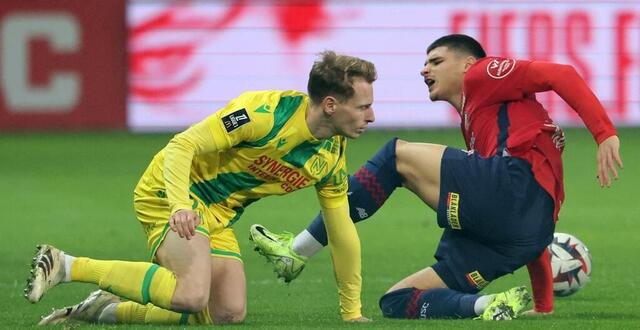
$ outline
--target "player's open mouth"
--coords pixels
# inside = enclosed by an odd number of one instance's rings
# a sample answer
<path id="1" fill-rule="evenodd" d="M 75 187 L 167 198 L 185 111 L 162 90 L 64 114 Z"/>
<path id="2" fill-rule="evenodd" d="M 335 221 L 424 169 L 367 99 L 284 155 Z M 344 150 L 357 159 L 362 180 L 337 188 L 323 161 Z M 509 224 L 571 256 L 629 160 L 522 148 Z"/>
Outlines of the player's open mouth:
<path id="1" fill-rule="evenodd" d="M 428 78 L 424 79 L 425 83 L 429 88 L 429 89 L 435 84 L 435 80 Z"/>

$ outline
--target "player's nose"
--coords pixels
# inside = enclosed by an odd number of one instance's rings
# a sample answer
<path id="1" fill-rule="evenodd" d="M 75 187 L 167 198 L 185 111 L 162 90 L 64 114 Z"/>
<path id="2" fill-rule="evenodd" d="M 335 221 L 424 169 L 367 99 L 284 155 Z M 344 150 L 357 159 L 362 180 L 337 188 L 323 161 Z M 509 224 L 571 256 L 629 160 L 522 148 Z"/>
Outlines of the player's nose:
<path id="1" fill-rule="evenodd" d="M 366 114 L 365 119 L 368 123 L 371 123 L 375 121 L 375 114 L 374 110 L 372 106 L 370 106 L 367 110 Z"/>

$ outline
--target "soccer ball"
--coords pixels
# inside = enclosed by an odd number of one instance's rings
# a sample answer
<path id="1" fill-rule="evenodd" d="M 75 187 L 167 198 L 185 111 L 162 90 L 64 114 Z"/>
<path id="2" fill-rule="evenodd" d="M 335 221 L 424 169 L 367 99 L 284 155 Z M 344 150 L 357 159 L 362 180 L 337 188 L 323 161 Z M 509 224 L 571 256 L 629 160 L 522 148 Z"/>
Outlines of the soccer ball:
<path id="1" fill-rule="evenodd" d="M 592 262 L 590 253 L 586 245 L 574 236 L 566 233 L 554 233 L 554 239 L 548 248 L 551 256 L 551 263 L 554 285 L 554 294 L 557 296 L 568 296 L 573 294 L 582 288 L 589 282 Z"/>

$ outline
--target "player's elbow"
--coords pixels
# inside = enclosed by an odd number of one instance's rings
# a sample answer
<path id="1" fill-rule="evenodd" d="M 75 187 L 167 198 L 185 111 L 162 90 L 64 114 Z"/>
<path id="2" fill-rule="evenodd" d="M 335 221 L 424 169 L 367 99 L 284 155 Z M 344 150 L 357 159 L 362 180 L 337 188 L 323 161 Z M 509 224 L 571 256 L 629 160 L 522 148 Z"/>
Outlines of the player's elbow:
<path id="1" fill-rule="evenodd" d="M 563 78 L 575 76 L 576 77 L 580 77 L 580 76 L 577 71 L 572 65 L 562 64 L 558 64 L 555 75 L 559 77 L 565 77 Z"/>

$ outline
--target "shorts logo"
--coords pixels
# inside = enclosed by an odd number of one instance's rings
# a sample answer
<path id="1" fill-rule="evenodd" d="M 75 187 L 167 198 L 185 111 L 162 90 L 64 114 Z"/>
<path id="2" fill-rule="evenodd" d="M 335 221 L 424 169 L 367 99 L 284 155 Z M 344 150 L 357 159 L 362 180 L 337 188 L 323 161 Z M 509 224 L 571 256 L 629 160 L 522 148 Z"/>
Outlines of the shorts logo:
<path id="1" fill-rule="evenodd" d="M 517 62 L 513 59 L 492 59 L 488 64 L 486 69 L 489 76 L 495 79 L 501 79 L 509 75 L 514 69 Z"/>
<path id="2" fill-rule="evenodd" d="M 458 193 L 450 192 L 449 191 L 447 199 L 447 220 L 451 228 L 460 230 L 461 228 L 459 217 L 459 208 L 460 198 Z"/>
<path id="3" fill-rule="evenodd" d="M 480 273 L 476 270 L 466 275 L 466 278 L 470 284 L 480 290 L 485 287 L 490 283 L 484 279 Z"/>
<path id="4" fill-rule="evenodd" d="M 227 132 L 228 133 L 245 124 L 251 122 L 245 109 L 243 108 L 232 113 L 226 116 L 222 117 L 222 121 Z"/>

